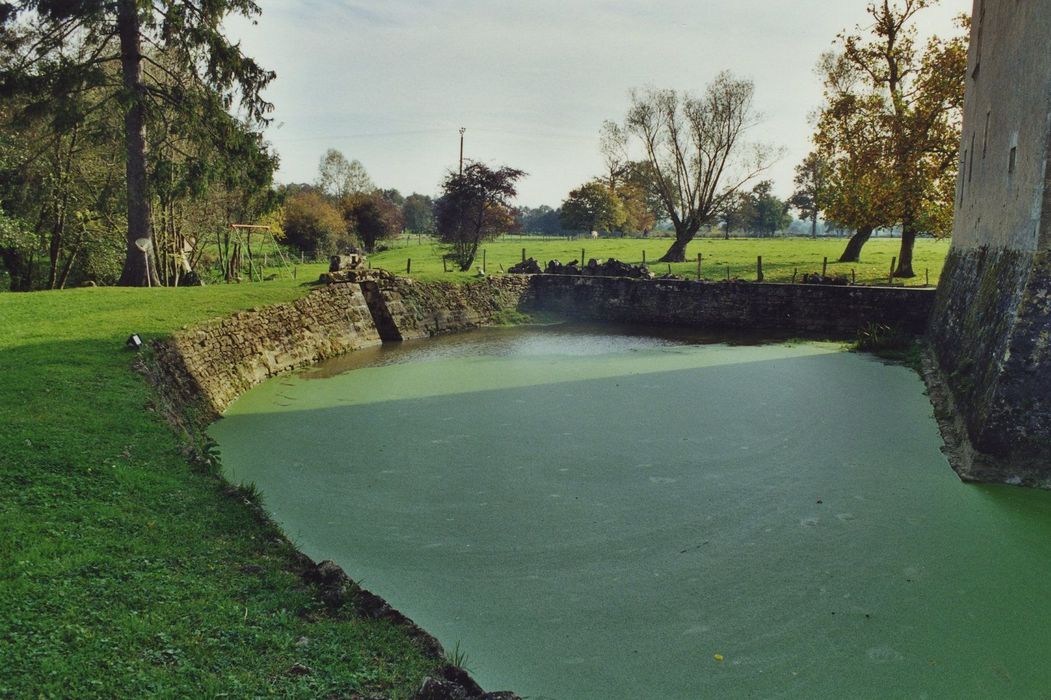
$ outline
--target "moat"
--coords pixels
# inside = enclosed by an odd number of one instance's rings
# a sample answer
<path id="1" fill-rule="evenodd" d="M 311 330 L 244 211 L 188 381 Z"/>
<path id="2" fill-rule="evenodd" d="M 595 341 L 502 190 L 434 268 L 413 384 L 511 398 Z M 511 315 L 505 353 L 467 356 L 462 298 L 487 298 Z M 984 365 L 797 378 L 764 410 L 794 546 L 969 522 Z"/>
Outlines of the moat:
<path id="1" fill-rule="evenodd" d="M 695 335 L 640 329 L 554 325 L 546 328 L 485 330 L 447 338 L 364 350 L 249 390 L 212 428 L 230 481 L 256 483 L 267 509 L 301 548 L 315 559 L 331 559 L 467 659 L 466 664 L 486 688 L 509 688 L 532 698 L 910 696 L 1033 696 L 1050 685 L 1051 605 L 1051 493 L 961 483 L 940 452 L 941 441 L 922 382 L 912 371 L 826 343 L 725 344 Z"/>

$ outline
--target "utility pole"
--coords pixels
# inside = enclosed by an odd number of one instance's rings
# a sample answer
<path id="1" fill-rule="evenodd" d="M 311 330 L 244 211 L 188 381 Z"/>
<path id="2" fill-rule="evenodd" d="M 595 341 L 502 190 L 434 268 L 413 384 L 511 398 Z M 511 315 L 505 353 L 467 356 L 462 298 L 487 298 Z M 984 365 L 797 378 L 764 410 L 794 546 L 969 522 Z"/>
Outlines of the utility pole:
<path id="1" fill-rule="evenodd" d="M 464 140 L 465 128 L 461 127 L 459 130 L 460 138 L 460 147 L 459 170 L 459 174 L 462 178 L 463 171 L 464 145 Z"/>

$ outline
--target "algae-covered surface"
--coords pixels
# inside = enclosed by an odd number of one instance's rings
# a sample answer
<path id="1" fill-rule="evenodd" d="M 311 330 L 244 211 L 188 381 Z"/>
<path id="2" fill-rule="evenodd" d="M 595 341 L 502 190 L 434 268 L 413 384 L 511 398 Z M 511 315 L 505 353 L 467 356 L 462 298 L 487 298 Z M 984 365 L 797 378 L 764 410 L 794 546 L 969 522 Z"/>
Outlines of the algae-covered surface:
<path id="1" fill-rule="evenodd" d="M 309 555 L 332 559 L 453 649 L 458 645 L 483 687 L 512 689 L 531 698 L 860 697 L 1039 697 L 1051 687 L 1051 493 L 962 484 L 948 466 L 922 383 L 914 373 L 829 344 L 802 342 L 758 345 L 706 343 L 690 336 L 561 326 L 539 329 L 503 329 L 364 352 L 300 375 L 278 378 L 245 394 L 213 428 L 229 479 L 257 484 L 267 508 Z"/>

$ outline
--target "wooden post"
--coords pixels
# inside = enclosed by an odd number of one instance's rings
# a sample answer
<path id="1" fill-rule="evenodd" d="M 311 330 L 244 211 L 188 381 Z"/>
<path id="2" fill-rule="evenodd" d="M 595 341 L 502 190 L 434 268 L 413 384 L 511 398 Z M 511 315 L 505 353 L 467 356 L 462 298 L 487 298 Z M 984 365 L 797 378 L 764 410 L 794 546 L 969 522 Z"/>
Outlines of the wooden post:
<path id="1" fill-rule="evenodd" d="M 763 282 L 764 278 L 762 256 L 757 256 L 757 282 Z"/>
<path id="2" fill-rule="evenodd" d="M 443 266 L 443 272 L 448 273 L 447 259 L 443 254 L 442 258 Z"/>
<path id="3" fill-rule="evenodd" d="M 728 265 L 727 264 L 726 271 L 726 278 L 728 282 L 731 278 L 730 266 Z"/>
<path id="4" fill-rule="evenodd" d="M 411 258 L 407 258 L 406 273 L 407 274 L 411 274 Z"/>
<path id="5" fill-rule="evenodd" d="M 700 281 L 702 274 L 702 254 L 698 252 L 697 257 L 697 280 Z"/>
<path id="6" fill-rule="evenodd" d="M 487 253 L 486 249 L 483 248 L 483 258 L 482 271 L 485 272 L 487 271 Z"/>
<path id="7" fill-rule="evenodd" d="M 852 284 L 856 284 L 856 272 L 854 268 L 852 268 L 851 271 Z"/>
<path id="8" fill-rule="evenodd" d="M 890 267 L 888 282 L 891 285 L 893 285 L 893 278 L 897 260 L 896 256 L 892 257 L 892 261 Z"/>
<path id="9" fill-rule="evenodd" d="M 580 263 L 582 269 L 586 264 L 585 254 L 585 250 L 586 249 L 582 248 L 581 253 L 581 258 Z"/>
<path id="10" fill-rule="evenodd" d="M 671 265 L 672 264 L 668 263 L 668 274 L 670 275 L 672 274 L 672 270 Z"/>
<path id="11" fill-rule="evenodd" d="M 930 286 L 929 273 L 929 268 L 925 268 L 925 286 Z"/>
<path id="12" fill-rule="evenodd" d="M 642 252 L 642 264 L 645 265 L 647 261 L 645 248 Z"/>
<path id="13" fill-rule="evenodd" d="M 826 256 L 823 261 L 822 273 L 822 277 L 826 277 L 827 275 L 828 259 Z"/>
<path id="14" fill-rule="evenodd" d="M 524 263 L 526 260 L 526 248 L 522 248 L 521 255 L 521 261 Z"/>
<path id="15" fill-rule="evenodd" d="M 297 278 L 297 266 L 293 266 L 293 270 L 292 275 L 294 280 L 298 279 Z"/>

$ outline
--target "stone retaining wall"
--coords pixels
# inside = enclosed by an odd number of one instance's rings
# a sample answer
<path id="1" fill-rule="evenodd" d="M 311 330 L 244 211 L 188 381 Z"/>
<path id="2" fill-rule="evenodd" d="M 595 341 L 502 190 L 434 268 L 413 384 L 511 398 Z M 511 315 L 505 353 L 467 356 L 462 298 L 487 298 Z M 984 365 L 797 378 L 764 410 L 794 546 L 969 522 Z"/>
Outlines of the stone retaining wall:
<path id="1" fill-rule="evenodd" d="M 531 297 L 530 279 L 526 276 L 507 275 L 489 278 L 465 285 L 443 282 L 419 282 L 409 279 L 392 276 L 380 280 L 380 292 L 402 340 L 416 339 L 463 331 L 495 323 L 503 313 L 524 307 Z"/>
<path id="2" fill-rule="evenodd" d="M 930 339 L 944 381 L 951 392 L 952 410 L 962 426 L 958 432 L 970 440 L 953 457 L 953 466 L 964 478 L 980 481 L 999 481 L 1051 488 L 1051 254 L 981 248 L 950 251 L 938 296 Z"/>
<path id="3" fill-rule="evenodd" d="M 533 277 L 532 294 L 527 301 L 534 308 L 583 319 L 635 323 L 650 323 L 718 329 L 784 331 L 804 335 L 852 337 L 869 323 L 882 323 L 916 335 L 923 334 L 929 319 L 935 295 L 934 289 L 842 286 L 707 282 L 545 275 Z"/>
<path id="4" fill-rule="evenodd" d="M 156 362 L 164 375 L 164 390 L 174 400 L 189 404 L 202 403 L 209 417 L 217 416 L 237 397 L 251 387 L 274 375 L 381 342 L 359 285 L 337 284 L 318 289 L 295 301 L 242 312 L 180 331 L 154 346 Z"/>

